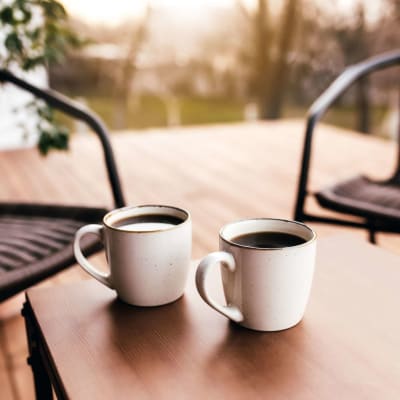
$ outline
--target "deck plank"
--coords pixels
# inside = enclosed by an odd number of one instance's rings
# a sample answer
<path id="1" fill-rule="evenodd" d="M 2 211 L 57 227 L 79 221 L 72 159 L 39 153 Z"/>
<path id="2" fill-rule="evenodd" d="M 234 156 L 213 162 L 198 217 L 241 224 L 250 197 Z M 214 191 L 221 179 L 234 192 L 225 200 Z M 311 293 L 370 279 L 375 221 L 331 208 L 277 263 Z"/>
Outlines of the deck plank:
<path id="1" fill-rule="evenodd" d="M 128 204 L 161 203 L 185 207 L 191 212 L 193 220 L 193 257 L 198 258 L 218 248 L 218 229 L 228 221 L 254 216 L 263 216 L 292 218 L 293 212 L 303 136 L 304 122 L 298 119 L 273 122 L 263 122 L 167 129 L 153 129 L 141 134 L 122 133 L 111 135 Z M 0 152 L 0 168 L 2 172 L 2 184 L 0 188 L 0 201 L 21 201 L 102 206 L 113 206 L 99 145 L 92 136 L 76 135 L 71 142 L 71 152 L 56 152 L 43 159 L 34 149 Z M 374 177 L 389 176 L 395 157 L 395 144 L 329 126 L 321 125 L 315 138 L 310 185 L 313 189 L 332 183 L 339 179 L 363 172 Z M 22 318 L 16 312 L 15 316 L 1 320 L 0 330 L 3 340 L 0 357 L 0 384 L 2 388 L 2 398 L 14 398 L 6 370 L 11 367 L 18 399 L 33 399 L 33 389 L 30 371 L 25 362 L 26 346 Z M 43 286 L 89 278 L 76 266 L 47 281 Z M 366 238 L 365 232 L 347 228 L 312 224 L 320 236 L 341 232 Z M 378 239 L 381 246 L 400 253 L 400 236 L 379 234 Z M 93 262 L 105 266 L 104 254 L 93 257 Z M 309 206 L 313 211 L 320 210 L 316 202 L 310 201 Z M 0 310 L 7 306 L 7 302 L 0 306 Z"/>
<path id="2" fill-rule="evenodd" d="M 0 323 L 0 377 L 1 399 L 4 400 L 13 400 L 15 397 L 15 389 L 13 386 L 12 377 L 13 370 L 9 364 L 9 360 L 7 357 L 7 344 L 4 338 L 4 324 L 5 324 L 2 320 Z M 26 386 L 30 385 L 27 381 Z"/>

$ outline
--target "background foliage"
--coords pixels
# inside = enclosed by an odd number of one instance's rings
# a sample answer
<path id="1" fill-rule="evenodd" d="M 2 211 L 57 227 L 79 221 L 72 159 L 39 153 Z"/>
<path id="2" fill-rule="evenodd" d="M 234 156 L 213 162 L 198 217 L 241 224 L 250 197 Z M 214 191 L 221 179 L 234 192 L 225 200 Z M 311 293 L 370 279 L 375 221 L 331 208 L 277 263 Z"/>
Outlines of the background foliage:
<path id="1" fill-rule="evenodd" d="M 14 0 L 0 7 L 0 29 L 5 33 L 4 40 L 5 54 L 0 60 L 0 68 L 15 70 L 29 71 L 39 67 L 48 68 L 50 64 L 57 63 L 63 60 L 66 53 L 69 49 L 82 46 L 84 42 L 69 28 L 66 10 L 61 3 L 55 0 Z M 51 108 L 41 101 L 35 100 L 28 105 L 37 115 L 37 132 L 39 136 L 38 146 L 41 153 L 45 154 L 51 149 L 68 149 L 69 130 L 57 121 Z"/>

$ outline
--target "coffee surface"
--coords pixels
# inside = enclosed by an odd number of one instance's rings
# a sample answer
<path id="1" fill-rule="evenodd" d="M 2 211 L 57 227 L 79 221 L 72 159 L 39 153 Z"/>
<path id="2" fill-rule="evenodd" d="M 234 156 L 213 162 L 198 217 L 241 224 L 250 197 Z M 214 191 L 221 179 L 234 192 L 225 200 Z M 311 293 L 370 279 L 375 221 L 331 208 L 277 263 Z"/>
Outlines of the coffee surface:
<path id="1" fill-rule="evenodd" d="M 114 227 L 127 231 L 147 231 L 164 230 L 170 228 L 179 224 L 183 222 L 183 220 L 179 218 L 173 216 L 167 215 L 150 214 L 141 215 L 128 217 L 120 220 L 113 224 Z"/>
<path id="2" fill-rule="evenodd" d="M 281 248 L 294 246 L 305 243 L 307 241 L 302 238 L 296 235 L 283 232 L 264 231 L 262 232 L 255 232 L 237 236 L 231 239 L 232 242 L 241 245 L 259 248 Z"/>

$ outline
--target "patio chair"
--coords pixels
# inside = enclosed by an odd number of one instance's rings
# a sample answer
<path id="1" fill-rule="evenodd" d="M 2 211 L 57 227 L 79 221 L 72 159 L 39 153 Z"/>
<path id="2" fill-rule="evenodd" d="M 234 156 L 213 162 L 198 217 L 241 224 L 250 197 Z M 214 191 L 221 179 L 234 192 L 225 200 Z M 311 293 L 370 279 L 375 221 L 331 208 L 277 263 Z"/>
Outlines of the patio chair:
<path id="1" fill-rule="evenodd" d="M 75 260 L 72 248 L 72 242 L 75 232 L 80 226 L 90 223 L 97 223 L 101 221 L 103 216 L 108 210 L 104 208 L 92 208 L 85 206 L 78 206 L 74 207 L 52 204 L 48 205 L 38 204 L 0 203 L 0 302 L 48 277 L 74 264 Z M 43 90 L 20 79 L 8 71 L 0 69 L 0 82 L 9 82 L 43 100 L 56 109 L 76 119 L 83 121 L 91 127 L 97 135 L 101 143 L 115 207 L 122 207 L 125 203 L 113 154 L 107 131 L 98 117 L 56 92 L 49 90 Z M 101 249 L 100 243 L 93 238 L 88 237 L 82 244 L 86 255 L 90 255 Z"/>
<path id="2" fill-rule="evenodd" d="M 396 170 L 390 178 L 382 181 L 377 181 L 364 176 L 355 176 L 314 193 L 310 193 L 307 188 L 310 165 L 310 160 L 313 134 L 315 126 L 330 106 L 356 81 L 372 73 L 372 72 L 400 64 L 400 51 L 394 51 L 373 57 L 363 62 L 348 67 L 311 106 L 308 113 L 300 174 L 298 184 L 297 198 L 294 218 L 299 221 L 317 222 L 368 229 L 370 242 L 376 243 L 376 232 L 389 232 L 400 233 L 400 147 L 399 145 Z M 357 221 L 348 217 L 334 218 L 311 214 L 305 210 L 306 196 L 313 194 L 321 207 L 352 216 L 359 217 Z M 399 127 L 399 142 L 400 140 L 400 125 Z"/>

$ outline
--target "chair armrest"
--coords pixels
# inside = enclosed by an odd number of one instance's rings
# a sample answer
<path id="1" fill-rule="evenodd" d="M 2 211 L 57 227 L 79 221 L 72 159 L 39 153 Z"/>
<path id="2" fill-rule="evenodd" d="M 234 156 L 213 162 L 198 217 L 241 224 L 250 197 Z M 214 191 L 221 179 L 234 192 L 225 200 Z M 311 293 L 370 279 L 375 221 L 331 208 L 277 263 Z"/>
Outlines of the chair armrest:
<path id="1" fill-rule="evenodd" d="M 309 109 L 308 114 L 308 119 L 319 120 L 325 112 L 334 102 L 341 95 L 356 81 L 376 70 L 382 69 L 400 63 L 400 51 L 394 51 L 372 57 L 362 62 L 350 66 L 345 69 L 332 83 L 314 102 Z"/>
<path id="2" fill-rule="evenodd" d="M 52 107 L 70 116 L 83 121 L 90 127 L 91 127 L 98 137 L 101 143 L 107 170 L 109 182 L 111 186 L 115 207 L 121 207 L 125 205 L 124 197 L 122 191 L 114 156 L 107 130 L 99 117 L 90 111 L 57 92 L 49 89 L 42 89 L 27 82 L 17 77 L 8 70 L 0 69 L 0 81 L 11 83 L 24 90 L 29 92 L 39 99 L 43 100 Z"/>
<path id="3" fill-rule="evenodd" d="M 314 102 L 309 109 L 307 116 L 306 130 L 305 135 L 300 175 L 298 186 L 296 207 L 295 208 L 295 219 L 302 220 L 304 215 L 304 204 L 307 193 L 307 185 L 309 170 L 312 142 L 312 136 L 315 126 L 330 106 L 356 81 L 374 71 L 388 67 L 396 64 L 400 64 L 400 51 L 398 50 L 372 57 L 362 62 L 350 66 L 343 71 L 332 83 Z"/>

